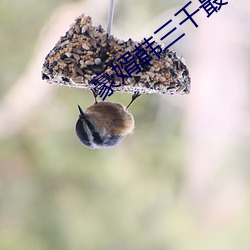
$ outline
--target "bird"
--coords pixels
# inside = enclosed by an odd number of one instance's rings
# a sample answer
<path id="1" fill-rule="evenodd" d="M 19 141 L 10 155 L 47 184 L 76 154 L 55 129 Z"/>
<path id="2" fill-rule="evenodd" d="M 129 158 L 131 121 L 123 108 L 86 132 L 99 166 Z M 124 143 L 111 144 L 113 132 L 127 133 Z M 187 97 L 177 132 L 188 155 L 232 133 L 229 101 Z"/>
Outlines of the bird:
<path id="1" fill-rule="evenodd" d="M 95 100 L 94 104 L 87 108 L 84 112 L 78 104 L 79 116 L 75 126 L 76 134 L 83 145 L 91 149 L 110 148 L 117 146 L 127 135 L 132 133 L 134 129 L 135 125 L 134 117 L 128 110 L 129 106 L 141 95 L 137 92 L 132 96 L 132 100 L 126 107 L 121 104 L 117 103 L 109 102 L 105 101 L 99 102 L 96 101 L 97 93 L 92 90 Z"/>

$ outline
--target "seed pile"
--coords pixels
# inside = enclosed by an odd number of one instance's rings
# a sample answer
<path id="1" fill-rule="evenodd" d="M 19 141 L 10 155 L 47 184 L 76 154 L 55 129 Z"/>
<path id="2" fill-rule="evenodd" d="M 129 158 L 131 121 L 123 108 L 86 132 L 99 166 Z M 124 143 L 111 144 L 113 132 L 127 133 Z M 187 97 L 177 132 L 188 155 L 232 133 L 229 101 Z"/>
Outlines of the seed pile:
<path id="1" fill-rule="evenodd" d="M 111 63 L 117 64 L 116 60 L 129 50 L 133 56 L 134 54 L 135 45 L 139 46 L 144 41 L 136 42 L 131 39 L 124 41 L 106 33 L 104 29 L 100 26 L 96 27 L 92 25 L 91 17 L 82 15 L 75 20 L 75 22 L 67 32 L 65 36 L 61 37 L 55 46 L 47 56 L 43 65 L 42 74 L 42 78 L 52 84 L 68 86 L 80 88 L 90 89 L 96 86 L 88 83 L 95 77 L 105 70 L 110 75 L 114 75 L 115 85 L 122 84 L 122 78 L 117 76 L 111 67 Z M 162 51 L 160 59 L 153 53 L 149 55 L 153 58 L 149 61 L 151 65 L 145 64 L 143 66 L 139 59 L 134 56 L 135 60 L 141 67 L 141 72 L 137 74 L 133 72 L 131 79 L 122 68 L 122 72 L 127 76 L 123 84 L 119 87 L 114 87 L 113 91 L 124 93 L 131 93 L 138 92 L 141 94 L 150 94 L 154 93 L 165 94 L 185 94 L 189 93 L 190 87 L 190 79 L 189 72 L 182 58 L 176 55 L 175 51 L 165 50 L 161 45 Z M 144 49 L 149 53 L 151 49 L 143 45 Z M 156 41 L 152 47 L 158 46 Z"/>

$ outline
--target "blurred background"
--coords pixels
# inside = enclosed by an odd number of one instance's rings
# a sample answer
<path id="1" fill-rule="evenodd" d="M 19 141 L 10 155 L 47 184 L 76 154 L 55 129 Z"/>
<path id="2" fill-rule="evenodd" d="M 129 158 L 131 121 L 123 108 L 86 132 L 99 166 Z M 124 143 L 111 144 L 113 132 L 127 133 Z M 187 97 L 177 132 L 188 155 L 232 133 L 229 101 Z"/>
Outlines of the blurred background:
<path id="1" fill-rule="evenodd" d="M 141 0 L 116 1 L 113 34 L 122 39 L 132 38 L 136 40 L 151 36 L 155 30 L 172 17 L 177 28 L 176 37 L 185 31 L 186 35 L 171 48 L 182 55 L 188 65 L 192 80 L 191 94 L 186 96 L 171 96 L 149 95 L 140 97 L 130 109 L 136 120 L 135 134 L 129 136 L 115 149 L 91 150 L 82 146 L 75 135 L 74 126 L 78 117 L 77 104 L 85 108 L 93 103 L 92 94 L 88 91 L 64 87 L 52 86 L 41 80 L 41 70 L 44 58 L 78 15 L 82 13 L 92 16 L 94 24 L 106 27 L 109 0 L 72 1 L 68 0 L 1 0 L 0 5 L 0 213 L 0 250 L 108 250 L 112 249 L 133 250 L 250 250 L 250 91 L 249 87 L 250 45 L 250 0 L 229 1 L 219 11 L 208 18 L 205 11 L 201 10 L 193 17 L 200 27 L 196 28 L 189 20 L 179 27 L 178 23 L 186 18 L 184 13 L 173 15 L 189 1 Z M 126 105 L 132 96 L 124 94 L 115 94 L 108 100 Z M 187 9 L 190 14 L 200 6 L 199 0 L 194 0 Z M 167 44 L 172 42 L 171 38 L 163 41 Z"/>

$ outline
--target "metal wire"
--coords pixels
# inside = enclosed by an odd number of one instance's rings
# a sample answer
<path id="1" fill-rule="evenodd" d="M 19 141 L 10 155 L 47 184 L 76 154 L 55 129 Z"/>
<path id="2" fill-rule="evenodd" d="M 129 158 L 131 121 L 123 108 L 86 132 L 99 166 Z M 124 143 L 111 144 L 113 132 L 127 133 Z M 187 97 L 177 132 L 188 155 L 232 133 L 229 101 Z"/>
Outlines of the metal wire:
<path id="1" fill-rule="evenodd" d="M 107 31 L 108 34 L 111 34 L 113 20 L 114 10 L 115 4 L 115 0 L 110 0 L 110 5 L 108 14 L 108 18 Z"/>

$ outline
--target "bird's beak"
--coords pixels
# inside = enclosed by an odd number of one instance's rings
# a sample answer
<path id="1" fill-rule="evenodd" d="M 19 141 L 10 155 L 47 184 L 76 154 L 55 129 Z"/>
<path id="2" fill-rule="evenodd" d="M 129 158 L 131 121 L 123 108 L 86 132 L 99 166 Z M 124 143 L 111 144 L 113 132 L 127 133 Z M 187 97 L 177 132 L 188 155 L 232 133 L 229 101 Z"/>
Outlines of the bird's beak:
<path id="1" fill-rule="evenodd" d="M 78 104 L 78 109 L 80 114 L 80 118 L 86 118 L 85 114 L 79 105 Z"/>

